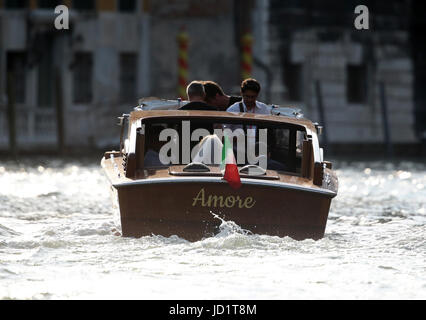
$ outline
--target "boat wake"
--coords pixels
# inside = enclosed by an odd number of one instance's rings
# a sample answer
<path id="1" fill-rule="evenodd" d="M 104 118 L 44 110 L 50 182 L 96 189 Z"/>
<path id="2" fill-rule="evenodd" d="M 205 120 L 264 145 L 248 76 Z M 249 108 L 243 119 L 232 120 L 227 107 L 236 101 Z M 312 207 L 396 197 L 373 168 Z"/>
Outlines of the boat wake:
<path id="1" fill-rule="evenodd" d="M 219 250 L 222 252 L 232 252 L 234 255 L 237 249 L 241 254 L 245 254 L 247 250 L 251 250 L 259 247 L 264 249 L 264 242 L 268 240 L 271 237 L 264 235 L 259 235 L 243 228 L 233 221 L 229 220 L 228 221 L 214 212 L 210 211 L 214 219 L 218 219 L 221 223 L 218 231 L 214 236 L 208 237 L 194 243 L 190 243 L 190 247 L 193 248 L 200 249 L 200 247 L 204 250 Z"/>
<path id="2" fill-rule="evenodd" d="M 0 224 L 0 236 L 14 236 L 19 235 L 19 232 L 16 231 L 5 226 Z"/>
<path id="3" fill-rule="evenodd" d="M 212 214 L 215 219 L 219 219 L 221 221 L 221 225 L 219 227 L 219 233 L 216 234 L 215 237 L 226 237 L 230 235 L 238 234 L 245 235 L 252 235 L 254 234 L 250 231 L 242 228 L 237 224 L 233 221 L 227 221 L 223 219 L 218 215 L 211 211 L 209 212 Z"/>

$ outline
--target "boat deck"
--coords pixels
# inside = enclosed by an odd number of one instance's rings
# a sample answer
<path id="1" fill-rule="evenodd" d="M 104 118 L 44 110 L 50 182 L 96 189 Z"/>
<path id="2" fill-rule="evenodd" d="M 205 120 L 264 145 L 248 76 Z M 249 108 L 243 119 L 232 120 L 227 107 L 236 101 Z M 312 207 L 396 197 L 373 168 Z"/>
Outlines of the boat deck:
<path id="1" fill-rule="evenodd" d="M 210 167 L 211 172 L 195 173 L 183 173 L 183 165 L 158 168 L 149 168 L 142 170 L 137 170 L 135 176 L 131 178 L 126 177 L 122 166 L 123 158 L 119 156 L 114 156 L 109 158 L 103 158 L 102 163 L 110 183 L 115 187 L 123 187 L 132 185 L 152 183 L 152 184 L 161 183 L 196 182 L 211 183 L 218 183 L 222 182 L 226 185 L 227 181 L 223 181 L 219 167 Z M 270 187 L 282 187 L 300 190 L 301 191 L 316 192 L 326 194 L 333 197 L 337 194 L 337 184 L 333 183 L 335 179 L 330 174 L 330 183 L 328 185 L 318 186 L 314 184 L 311 179 L 301 177 L 293 173 L 289 173 L 272 170 L 267 170 L 266 175 L 262 176 L 249 176 L 244 174 L 240 174 L 242 184 L 255 185 L 264 185 Z"/>

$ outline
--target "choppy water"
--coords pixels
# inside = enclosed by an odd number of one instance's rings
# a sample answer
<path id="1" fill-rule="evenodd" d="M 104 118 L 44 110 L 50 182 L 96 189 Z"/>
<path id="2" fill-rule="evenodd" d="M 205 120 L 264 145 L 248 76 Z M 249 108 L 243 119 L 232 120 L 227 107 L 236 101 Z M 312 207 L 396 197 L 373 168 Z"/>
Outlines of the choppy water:
<path id="1" fill-rule="evenodd" d="M 0 299 L 426 299 L 426 165 L 412 162 L 389 163 L 383 162 L 363 162 L 351 163 L 340 161 L 336 163 L 340 186 L 338 197 L 333 200 L 325 237 L 318 241 L 308 240 L 300 241 L 284 238 L 246 234 L 230 221 L 222 224 L 222 232 L 215 237 L 192 243 L 176 237 L 149 236 L 138 239 L 117 237 L 112 232 L 113 225 L 107 181 L 100 169 L 99 160 L 82 162 L 54 159 L 27 159 L 18 163 L 0 160 Z"/>

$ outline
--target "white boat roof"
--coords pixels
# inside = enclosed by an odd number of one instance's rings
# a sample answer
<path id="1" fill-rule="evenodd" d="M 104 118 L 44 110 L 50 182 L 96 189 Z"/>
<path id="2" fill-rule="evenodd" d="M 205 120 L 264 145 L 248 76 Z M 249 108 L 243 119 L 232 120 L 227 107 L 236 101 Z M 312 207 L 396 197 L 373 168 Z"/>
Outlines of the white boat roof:
<path id="1" fill-rule="evenodd" d="M 164 99 L 153 97 L 149 97 L 147 98 L 143 98 L 139 99 L 139 105 L 133 109 L 138 110 L 151 111 L 160 110 L 175 110 L 188 103 L 190 102 L 188 101 L 179 99 L 173 100 Z"/>
<path id="2" fill-rule="evenodd" d="M 144 111 L 167 110 L 176 110 L 188 103 L 190 101 L 178 99 L 174 100 L 163 99 L 154 97 L 148 97 L 139 99 L 139 105 L 133 109 L 136 111 Z M 272 105 L 268 105 L 271 111 L 271 115 L 283 116 L 300 119 L 304 117 L 301 109 L 296 107 L 288 106 Z"/>

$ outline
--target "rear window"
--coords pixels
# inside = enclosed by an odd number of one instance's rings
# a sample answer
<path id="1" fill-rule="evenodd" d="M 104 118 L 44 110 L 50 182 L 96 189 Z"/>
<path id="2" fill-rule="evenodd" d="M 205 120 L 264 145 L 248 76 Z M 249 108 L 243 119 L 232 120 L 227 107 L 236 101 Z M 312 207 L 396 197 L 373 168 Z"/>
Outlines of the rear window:
<path id="1" fill-rule="evenodd" d="M 280 124 L 268 122 L 230 121 L 214 122 L 203 119 L 172 119 L 162 120 L 158 119 L 144 122 L 145 130 L 144 167 L 161 167 L 173 165 L 185 165 L 191 162 L 201 162 L 207 165 L 219 166 L 222 160 L 223 143 L 227 140 L 233 153 L 238 166 L 253 164 L 257 165 L 265 163 L 267 167 L 264 169 L 296 173 L 300 173 L 301 161 L 301 147 L 305 134 L 304 127 L 290 124 Z"/>

